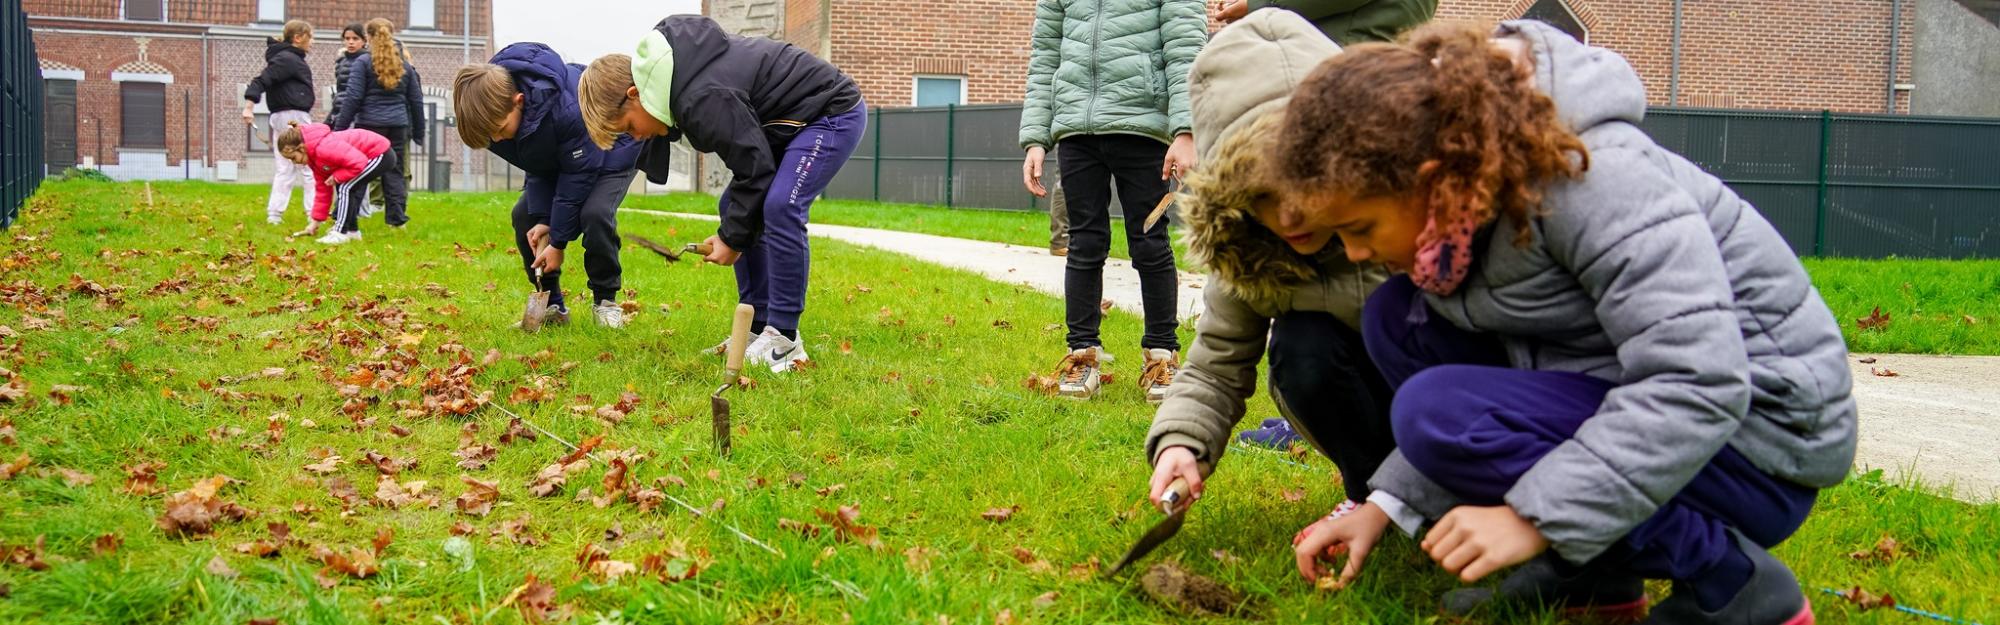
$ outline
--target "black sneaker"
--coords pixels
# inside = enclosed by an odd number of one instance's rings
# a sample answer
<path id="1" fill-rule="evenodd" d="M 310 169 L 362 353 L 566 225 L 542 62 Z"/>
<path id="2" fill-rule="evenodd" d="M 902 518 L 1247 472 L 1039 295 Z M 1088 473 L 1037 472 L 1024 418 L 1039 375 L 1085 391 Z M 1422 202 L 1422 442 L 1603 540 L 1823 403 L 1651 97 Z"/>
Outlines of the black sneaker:
<path id="1" fill-rule="evenodd" d="M 1732 528 L 1727 530 L 1754 567 L 1749 580 L 1730 602 L 1717 611 L 1709 613 L 1700 607 L 1692 590 L 1686 582 L 1677 580 L 1673 583 L 1674 593 L 1660 603 L 1641 625 L 1668 625 L 1725 623 L 1735 625 L 1811 625 L 1816 621 L 1811 608 L 1793 572 L 1766 550 Z"/>
<path id="2" fill-rule="evenodd" d="M 1446 593 L 1443 602 L 1444 611 L 1451 616 L 1466 616 L 1485 607 L 1509 604 L 1531 609 L 1558 608 L 1568 617 L 1604 622 L 1632 623 L 1645 617 L 1648 600 L 1642 578 L 1630 575 L 1609 575 L 1589 570 L 1566 578 L 1555 567 L 1552 554 L 1546 554 L 1521 565 L 1496 587 L 1459 589 Z"/>

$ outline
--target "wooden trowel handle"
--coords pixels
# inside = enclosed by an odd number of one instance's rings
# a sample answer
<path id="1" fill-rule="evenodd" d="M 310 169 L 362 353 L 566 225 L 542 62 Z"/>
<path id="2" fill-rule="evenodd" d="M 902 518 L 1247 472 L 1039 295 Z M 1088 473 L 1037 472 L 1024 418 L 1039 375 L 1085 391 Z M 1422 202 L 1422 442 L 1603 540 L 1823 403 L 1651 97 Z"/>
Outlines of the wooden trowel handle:
<path id="1" fill-rule="evenodd" d="M 749 341 L 750 326 L 754 315 L 754 306 L 747 304 L 739 304 L 736 308 L 733 318 L 726 359 L 726 367 L 729 379 L 727 383 L 734 383 L 736 378 L 741 372 L 746 349 Z"/>
<path id="2" fill-rule="evenodd" d="M 1163 513 L 1171 515 L 1177 510 L 1185 508 L 1192 500 L 1192 488 L 1184 478 L 1176 478 L 1161 496 L 1160 505 Z"/>
<path id="3" fill-rule="evenodd" d="M 688 243 L 684 248 L 683 252 L 690 252 L 705 257 L 713 253 L 713 247 L 706 243 Z"/>

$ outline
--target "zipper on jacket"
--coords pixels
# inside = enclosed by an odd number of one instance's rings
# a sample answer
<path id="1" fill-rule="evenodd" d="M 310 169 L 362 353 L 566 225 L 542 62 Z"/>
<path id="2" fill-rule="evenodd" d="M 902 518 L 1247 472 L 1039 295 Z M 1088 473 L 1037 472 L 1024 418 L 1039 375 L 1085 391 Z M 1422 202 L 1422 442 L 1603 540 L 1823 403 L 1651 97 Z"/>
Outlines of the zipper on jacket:
<path id="1" fill-rule="evenodd" d="M 1100 62 L 1101 28 L 1104 6 L 1104 0 L 1098 0 L 1094 3 L 1093 20 L 1093 31 L 1091 43 L 1091 87 L 1083 127 L 1094 133 L 1097 128 L 1094 119 L 1094 113 L 1095 105 L 1100 96 L 1100 85 L 1099 68 Z"/>

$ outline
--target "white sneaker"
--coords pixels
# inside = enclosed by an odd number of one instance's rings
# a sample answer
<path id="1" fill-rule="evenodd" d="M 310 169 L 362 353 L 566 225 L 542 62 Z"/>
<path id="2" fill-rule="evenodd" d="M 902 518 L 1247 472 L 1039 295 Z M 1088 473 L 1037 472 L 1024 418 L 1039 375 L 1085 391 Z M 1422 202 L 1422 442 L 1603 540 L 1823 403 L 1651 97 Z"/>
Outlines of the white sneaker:
<path id="1" fill-rule="evenodd" d="M 1157 406 L 1163 402 L 1180 366 L 1176 352 L 1155 348 L 1146 350 L 1146 360 L 1139 383 L 1148 403 Z"/>
<path id="2" fill-rule="evenodd" d="M 766 328 L 769 338 L 762 351 L 770 365 L 770 369 L 775 373 L 782 373 L 794 370 L 802 362 L 810 360 L 805 348 L 803 336 L 796 340 L 787 338 L 773 328 Z"/>
<path id="3" fill-rule="evenodd" d="M 326 245 L 341 245 L 360 238 L 358 232 L 350 238 L 350 236 L 341 232 L 335 231 L 317 239 L 315 242 Z"/>
<path id="4" fill-rule="evenodd" d="M 1081 400 L 1093 398 L 1101 390 L 1102 374 L 1102 364 L 1115 360 L 1099 346 L 1074 350 L 1061 361 L 1056 374 L 1058 396 Z"/>
<path id="5" fill-rule="evenodd" d="M 282 225 L 282 216 L 278 215 L 269 215 L 267 218 L 267 224 L 272 225 Z"/>
<path id="6" fill-rule="evenodd" d="M 775 329 L 767 326 L 763 333 L 750 337 L 750 343 L 746 346 L 745 357 L 746 365 L 767 365 L 771 364 L 767 357 L 769 341 L 773 336 L 783 338 Z M 726 356 L 729 340 L 725 339 L 709 350 L 710 353 Z"/>
<path id="7" fill-rule="evenodd" d="M 626 326 L 622 309 L 617 303 L 609 300 L 596 302 L 592 309 L 596 321 L 602 326 L 615 329 L 620 329 Z"/>

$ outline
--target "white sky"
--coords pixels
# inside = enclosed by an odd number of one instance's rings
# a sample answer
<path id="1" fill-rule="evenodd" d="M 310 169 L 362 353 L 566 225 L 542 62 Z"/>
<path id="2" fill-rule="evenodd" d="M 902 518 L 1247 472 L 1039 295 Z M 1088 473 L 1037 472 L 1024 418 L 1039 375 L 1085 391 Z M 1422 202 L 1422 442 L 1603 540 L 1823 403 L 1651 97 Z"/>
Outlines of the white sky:
<path id="1" fill-rule="evenodd" d="M 493 0 L 495 45 L 496 50 L 514 42 L 531 41 L 547 44 L 567 61 L 586 65 L 599 56 L 615 52 L 630 54 L 644 34 L 663 17 L 679 13 L 698 14 L 701 9 L 701 0 Z"/>

